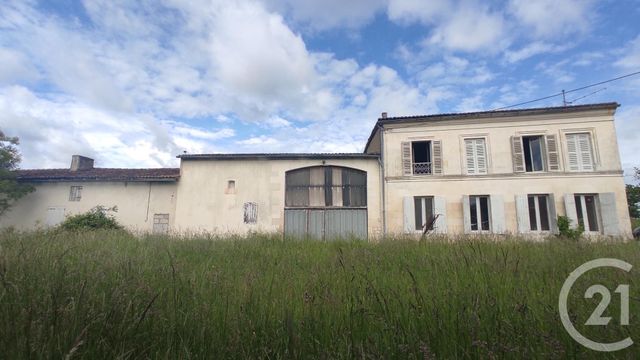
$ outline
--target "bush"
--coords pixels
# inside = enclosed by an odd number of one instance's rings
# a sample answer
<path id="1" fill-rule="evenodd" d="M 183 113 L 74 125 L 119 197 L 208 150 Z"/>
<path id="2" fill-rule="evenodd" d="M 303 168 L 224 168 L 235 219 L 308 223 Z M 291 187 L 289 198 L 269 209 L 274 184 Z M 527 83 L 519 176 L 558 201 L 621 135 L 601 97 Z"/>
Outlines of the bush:
<path id="1" fill-rule="evenodd" d="M 105 229 L 115 229 L 119 230 L 124 228 L 119 224 L 111 213 L 118 211 L 116 206 L 109 208 L 100 205 L 93 208 L 88 212 L 71 216 L 65 219 L 65 220 L 60 226 L 61 229 L 66 230 L 82 230 Z"/>
<path id="2" fill-rule="evenodd" d="M 576 229 L 571 228 L 571 221 L 568 217 L 564 216 L 558 216 L 557 221 L 558 228 L 560 237 L 567 238 L 573 240 L 578 240 L 583 235 L 584 229 L 582 225 L 578 225 Z"/>

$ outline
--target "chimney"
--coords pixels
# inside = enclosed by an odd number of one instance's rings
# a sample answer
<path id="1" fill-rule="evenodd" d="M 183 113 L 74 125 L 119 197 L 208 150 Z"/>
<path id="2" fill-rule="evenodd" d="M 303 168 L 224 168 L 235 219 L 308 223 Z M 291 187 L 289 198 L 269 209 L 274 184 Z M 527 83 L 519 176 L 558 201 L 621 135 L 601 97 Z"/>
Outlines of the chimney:
<path id="1" fill-rule="evenodd" d="M 89 170 L 93 169 L 94 165 L 94 159 L 87 157 L 79 155 L 72 155 L 72 160 L 70 170 L 73 171 L 85 170 Z"/>
<path id="2" fill-rule="evenodd" d="M 387 112 L 382 112 L 381 114 L 381 118 L 384 119 L 388 118 L 387 117 Z"/>

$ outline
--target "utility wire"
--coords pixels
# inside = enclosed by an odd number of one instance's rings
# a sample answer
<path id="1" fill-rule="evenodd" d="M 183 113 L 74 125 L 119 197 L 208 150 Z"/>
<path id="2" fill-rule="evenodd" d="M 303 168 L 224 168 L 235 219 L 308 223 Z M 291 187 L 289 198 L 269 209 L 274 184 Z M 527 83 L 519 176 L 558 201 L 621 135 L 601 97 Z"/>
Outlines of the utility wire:
<path id="1" fill-rule="evenodd" d="M 574 92 L 582 90 L 607 83 L 619 80 L 625 78 L 640 74 L 640 70 L 636 72 L 632 73 L 621 76 L 607 80 L 592 84 L 588 85 L 578 88 L 560 92 L 555 94 L 536 99 L 516 104 L 504 107 L 502 107 L 492 110 L 494 111 L 507 109 L 519 106 L 536 102 L 556 97 L 561 96 L 565 94 Z"/>
<path id="2" fill-rule="evenodd" d="M 573 104 L 577 101 L 598 93 L 607 89 L 607 87 L 604 87 L 588 94 L 574 99 L 569 101 L 566 101 L 567 104 Z"/>

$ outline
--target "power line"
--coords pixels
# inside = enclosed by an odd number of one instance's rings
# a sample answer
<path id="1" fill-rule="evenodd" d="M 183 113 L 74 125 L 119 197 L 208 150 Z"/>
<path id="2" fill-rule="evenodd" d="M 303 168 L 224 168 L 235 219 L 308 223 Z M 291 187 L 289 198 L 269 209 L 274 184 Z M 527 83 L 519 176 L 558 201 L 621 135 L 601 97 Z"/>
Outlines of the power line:
<path id="1" fill-rule="evenodd" d="M 592 84 L 588 85 L 578 88 L 565 91 L 564 90 L 558 93 L 540 98 L 520 103 L 504 107 L 502 107 L 492 110 L 494 111 L 507 109 L 536 102 L 556 97 L 565 95 L 565 94 L 574 92 L 582 90 L 607 83 L 619 80 L 625 78 L 640 74 L 640 70 L 636 72 L 632 73 L 621 76 L 607 80 Z"/>

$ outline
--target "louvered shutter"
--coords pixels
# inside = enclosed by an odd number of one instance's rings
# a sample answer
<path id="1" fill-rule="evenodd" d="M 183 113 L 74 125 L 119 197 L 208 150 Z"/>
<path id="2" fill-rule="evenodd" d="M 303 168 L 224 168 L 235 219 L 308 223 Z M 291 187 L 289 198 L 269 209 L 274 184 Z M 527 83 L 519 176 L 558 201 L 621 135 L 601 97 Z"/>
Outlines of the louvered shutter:
<path id="1" fill-rule="evenodd" d="M 477 174 L 487 174 L 487 161 L 485 141 L 484 139 L 476 139 L 475 142 L 476 167 Z"/>
<path id="2" fill-rule="evenodd" d="M 580 157 L 580 163 L 582 171 L 593 171 L 594 169 L 591 143 L 589 134 L 585 133 L 577 134 L 578 138 L 578 145 Z"/>
<path id="3" fill-rule="evenodd" d="M 466 164 L 468 174 L 473 175 L 477 173 L 476 170 L 475 151 L 474 140 L 470 139 L 466 139 L 465 142 Z"/>
<path id="4" fill-rule="evenodd" d="M 547 135 L 546 138 L 547 157 L 548 167 L 548 171 L 560 171 L 559 162 L 559 156 L 557 142 L 555 135 Z"/>
<path id="5" fill-rule="evenodd" d="M 446 206 L 446 199 L 441 196 L 434 196 L 434 214 L 438 215 L 435 225 L 435 232 L 441 234 L 447 234 Z"/>
<path id="6" fill-rule="evenodd" d="M 401 144 L 402 148 L 401 153 L 402 151 L 402 172 L 403 176 L 408 176 L 412 175 L 412 167 L 411 146 L 411 142 L 402 142 Z"/>
<path id="7" fill-rule="evenodd" d="M 404 233 L 415 233 L 415 209 L 414 198 L 409 196 L 403 197 L 403 217 Z"/>
<path id="8" fill-rule="evenodd" d="M 467 234 L 471 233 L 471 228 L 470 207 L 470 202 L 469 204 L 470 199 L 468 195 L 464 195 L 462 196 L 463 208 L 463 219 L 464 233 Z"/>
<path id="9" fill-rule="evenodd" d="M 487 160 L 485 143 L 485 139 L 465 139 L 465 149 L 466 157 L 467 173 L 471 175 L 478 174 L 487 174 Z"/>
<path id="10" fill-rule="evenodd" d="M 517 222 L 518 232 L 521 233 L 526 233 L 530 231 L 530 225 L 528 203 L 528 195 L 515 195 L 516 211 Z"/>
<path id="11" fill-rule="evenodd" d="M 442 170 L 442 142 L 439 140 L 436 140 L 432 141 L 432 154 L 433 158 L 432 163 L 432 173 L 436 175 L 441 175 L 443 171 Z"/>
<path id="12" fill-rule="evenodd" d="M 553 193 L 549 194 L 548 195 L 548 211 L 550 219 L 550 231 L 554 234 L 558 234 L 557 218 L 556 205 L 555 201 L 555 197 Z"/>
<path id="13" fill-rule="evenodd" d="M 605 235 L 616 236 L 620 236 L 620 230 L 617 212 L 615 193 L 611 192 L 606 193 L 599 193 L 600 212 L 602 221 L 603 232 Z"/>
<path id="14" fill-rule="evenodd" d="M 505 221 L 504 204 L 504 200 L 502 195 L 491 195 L 490 198 L 491 225 L 491 232 L 497 234 L 504 234 L 506 230 Z"/>
<path id="15" fill-rule="evenodd" d="M 513 166 L 514 172 L 525 172 L 524 153 L 522 145 L 522 138 L 514 135 L 511 139 L 512 145 L 512 152 Z"/>
<path id="16" fill-rule="evenodd" d="M 577 134 L 567 134 L 566 138 L 567 140 L 567 152 L 569 168 L 570 171 L 579 171 L 580 169 L 578 153 L 578 147 Z"/>
<path id="17" fill-rule="evenodd" d="M 564 195 L 565 213 L 566 217 L 570 219 L 570 227 L 574 229 L 578 227 L 578 219 L 576 206 L 575 201 L 574 194 L 569 193 Z"/>

